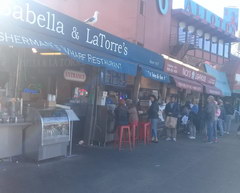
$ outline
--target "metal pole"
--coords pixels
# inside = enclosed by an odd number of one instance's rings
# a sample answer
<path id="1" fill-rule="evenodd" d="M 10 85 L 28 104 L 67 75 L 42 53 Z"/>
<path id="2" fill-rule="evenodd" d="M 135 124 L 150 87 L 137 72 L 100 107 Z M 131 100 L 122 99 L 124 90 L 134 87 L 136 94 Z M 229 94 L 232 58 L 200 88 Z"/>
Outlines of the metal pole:
<path id="1" fill-rule="evenodd" d="M 69 156 L 72 156 L 72 145 L 73 131 L 73 121 L 70 121 L 70 143 L 69 152 Z"/>

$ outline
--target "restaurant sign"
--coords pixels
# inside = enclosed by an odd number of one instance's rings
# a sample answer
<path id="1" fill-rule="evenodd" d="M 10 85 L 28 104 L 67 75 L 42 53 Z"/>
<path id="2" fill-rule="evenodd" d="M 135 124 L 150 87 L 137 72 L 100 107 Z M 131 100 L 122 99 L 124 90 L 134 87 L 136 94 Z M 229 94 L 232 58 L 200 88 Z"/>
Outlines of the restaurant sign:
<path id="1" fill-rule="evenodd" d="M 85 82 L 86 80 L 86 74 L 83 72 L 71 70 L 66 69 L 64 72 L 64 78 L 67 80 L 79 82 Z"/>
<path id="2" fill-rule="evenodd" d="M 169 61 L 165 61 L 164 71 L 168 73 L 193 80 L 198 81 L 198 82 L 210 85 L 215 85 L 216 79 L 213 77 L 203 72 L 196 71 L 194 70 L 179 64 Z"/>
<path id="3" fill-rule="evenodd" d="M 231 18 L 227 20 L 225 20 L 222 18 L 213 13 L 191 0 L 185 0 L 185 2 L 184 7 L 185 11 L 189 12 L 195 16 L 202 19 L 207 23 L 217 28 L 221 31 L 227 32 L 235 36 L 235 31 L 236 33 L 237 27 L 236 29 L 238 19 L 234 14 L 230 16 Z"/>
<path id="4" fill-rule="evenodd" d="M 63 41 L 70 42 L 76 45 L 88 48 L 108 54 L 126 60 L 151 66 L 159 69 L 163 69 L 163 57 L 156 53 L 144 48 L 125 40 L 115 36 L 111 34 L 80 21 L 63 14 L 40 4 L 36 2 L 29 0 L 14 0 L 10 1 L 6 1 L 1 4 L 0 11 L 0 19 L 3 23 L 7 24 L 16 25 L 24 29 L 38 33 L 47 36 L 59 39 Z"/>

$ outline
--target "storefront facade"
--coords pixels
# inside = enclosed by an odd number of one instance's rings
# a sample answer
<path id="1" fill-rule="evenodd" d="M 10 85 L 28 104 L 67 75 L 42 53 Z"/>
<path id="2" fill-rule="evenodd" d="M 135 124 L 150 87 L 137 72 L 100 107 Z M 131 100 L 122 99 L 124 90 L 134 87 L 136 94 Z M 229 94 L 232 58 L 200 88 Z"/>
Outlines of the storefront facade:
<path id="1" fill-rule="evenodd" d="M 17 70 L 19 82 L 13 95 L 18 98 L 23 98 L 27 105 L 32 105 L 31 102 L 35 103 L 36 108 L 43 108 L 53 102 L 48 101 L 49 97 L 55 99 L 54 103 L 65 104 L 77 109 L 81 121 L 87 120 L 84 124 L 84 134 L 83 138 L 87 144 L 91 144 L 96 132 L 94 128 L 96 125 L 98 109 L 98 105 L 105 105 L 105 101 L 108 87 L 110 92 L 114 89 L 121 87 L 124 89 L 117 89 L 118 97 L 128 97 L 134 95 L 133 91 L 140 88 L 134 88 L 136 80 L 130 82 L 138 72 L 140 77 L 144 76 L 158 82 L 169 83 L 169 77 L 167 73 L 162 72 L 163 66 L 163 57 L 158 54 L 134 44 L 101 30 L 69 17 L 33 1 L 20 1 L 13 5 L 11 2 L 4 4 L 4 8 L 1 14 L 0 42 L 3 47 L 14 47 L 10 51 L 14 52 L 19 49 L 20 62 L 16 67 L 22 70 Z M 32 53 L 31 47 L 38 51 L 36 53 Z"/>

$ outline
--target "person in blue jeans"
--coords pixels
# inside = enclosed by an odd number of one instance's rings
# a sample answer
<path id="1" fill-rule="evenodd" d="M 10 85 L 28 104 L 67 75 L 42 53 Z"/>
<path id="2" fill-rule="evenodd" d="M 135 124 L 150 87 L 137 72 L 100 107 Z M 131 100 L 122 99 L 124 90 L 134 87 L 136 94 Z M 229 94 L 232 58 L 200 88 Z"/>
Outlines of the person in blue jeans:
<path id="1" fill-rule="evenodd" d="M 152 95 L 150 95 L 151 106 L 150 107 L 148 111 L 148 118 L 149 118 L 151 123 L 152 137 L 152 141 L 156 143 L 158 142 L 157 131 L 158 122 L 159 118 L 158 114 L 159 110 L 159 106 L 156 96 Z"/>
<path id="2" fill-rule="evenodd" d="M 215 132 L 214 128 L 215 120 L 216 110 L 216 106 L 214 97 L 210 95 L 207 100 L 208 101 L 205 112 L 206 114 L 205 119 L 207 127 L 207 133 L 208 141 L 209 143 L 213 143 L 214 141 L 214 132 Z"/>

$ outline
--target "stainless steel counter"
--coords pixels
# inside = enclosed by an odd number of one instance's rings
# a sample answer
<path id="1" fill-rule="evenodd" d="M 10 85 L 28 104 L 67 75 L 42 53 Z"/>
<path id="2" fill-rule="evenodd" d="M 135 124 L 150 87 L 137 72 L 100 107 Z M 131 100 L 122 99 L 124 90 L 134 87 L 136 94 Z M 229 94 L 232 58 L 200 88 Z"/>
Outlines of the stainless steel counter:
<path id="1" fill-rule="evenodd" d="M 26 123 L 27 122 L 23 123 L 8 123 L 0 124 L 0 159 L 3 158 L 7 158 L 15 156 L 20 155 L 22 154 L 22 150 L 23 134 L 23 129 L 26 128 L 32 124 L 28 122 Z"/>

